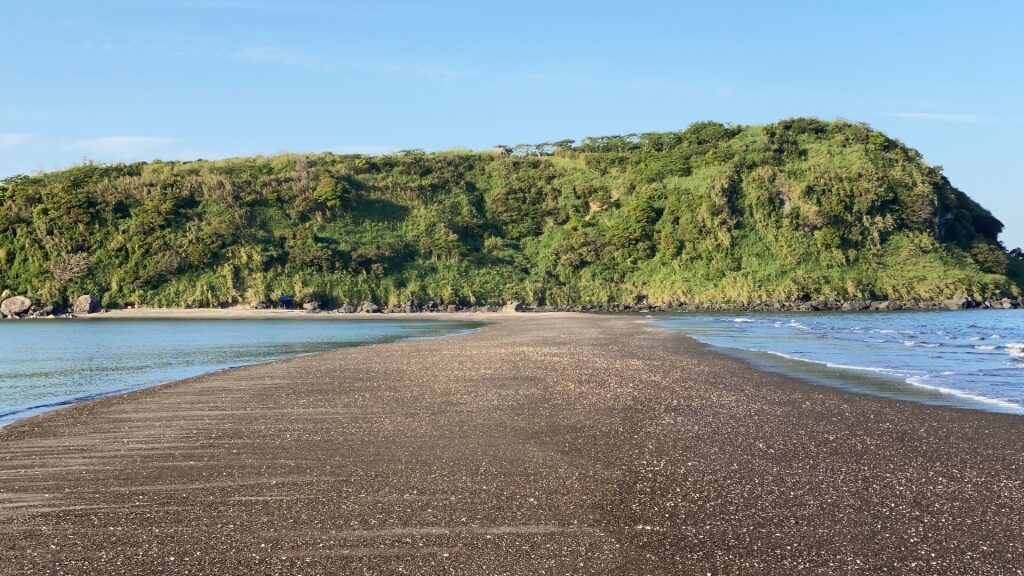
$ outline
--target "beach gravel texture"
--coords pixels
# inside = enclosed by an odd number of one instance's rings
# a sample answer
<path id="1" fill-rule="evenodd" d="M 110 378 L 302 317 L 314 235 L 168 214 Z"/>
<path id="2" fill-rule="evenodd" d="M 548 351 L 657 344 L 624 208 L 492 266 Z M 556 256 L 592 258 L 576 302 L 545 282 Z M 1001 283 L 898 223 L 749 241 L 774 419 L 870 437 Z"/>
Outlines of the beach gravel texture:
<path id="1" fill-rule="evenodd" d="M 945 574 L 1021 574 L 1024 559 L 1024 418 L 924 406 L 833 391 L 763 373 L 634 317 L 530 314 L 504 318 L 472 334 L 343 350 L 228 371 L 29 418 L 0 431 L 0 574 Z"/>

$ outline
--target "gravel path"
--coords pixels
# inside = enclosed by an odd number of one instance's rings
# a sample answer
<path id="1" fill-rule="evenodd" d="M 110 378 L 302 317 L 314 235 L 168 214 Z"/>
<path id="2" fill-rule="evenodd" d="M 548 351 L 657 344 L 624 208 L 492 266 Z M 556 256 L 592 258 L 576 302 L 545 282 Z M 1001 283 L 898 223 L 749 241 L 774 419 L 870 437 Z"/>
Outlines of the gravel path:
<path id="1" fill-rule="evenodd" d="M 1021 574 L 1024 569 L 1024 418 L 929 407 L 838 392 L 768 375 L 631 317 L 535 314 L 505 318 L 473 334 L 350 349 L 227 371 L 26 419 L 0 431 L 0 574 L 924 574 Z"/>

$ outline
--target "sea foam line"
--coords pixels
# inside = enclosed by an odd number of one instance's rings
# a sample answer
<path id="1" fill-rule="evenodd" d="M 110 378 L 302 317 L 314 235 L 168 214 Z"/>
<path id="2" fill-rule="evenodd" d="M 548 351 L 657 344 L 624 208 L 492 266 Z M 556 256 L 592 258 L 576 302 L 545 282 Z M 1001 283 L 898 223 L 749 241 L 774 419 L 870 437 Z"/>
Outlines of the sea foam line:
<path id="1" fill-rule="evenodd" d="M 758 349 L 753 351 L 772 355 L 796 361 L 804 362 L 826 366 L 831 368 L 873 372 L 899 376 L 904 376 L 907 374 L 927 374 L 923 371 L 913 370 L 900 370 L 888 368 L 839 364 L 831 362 L 815 360 L 787 354 L 769 350 Z"/>
<path id="2" fill-rule="evenodd" d="M 1024 406 L 1009 401 L 987 397 L 958 390 L 946 387 L 926 384 L 922 381 L 931 377 L 927 376 L 914 376 L 906 379 L 906 383 L 912 386 L 962 398 L 986 404 L 997 406 L 1018 413 L 1024 414 Z"/>

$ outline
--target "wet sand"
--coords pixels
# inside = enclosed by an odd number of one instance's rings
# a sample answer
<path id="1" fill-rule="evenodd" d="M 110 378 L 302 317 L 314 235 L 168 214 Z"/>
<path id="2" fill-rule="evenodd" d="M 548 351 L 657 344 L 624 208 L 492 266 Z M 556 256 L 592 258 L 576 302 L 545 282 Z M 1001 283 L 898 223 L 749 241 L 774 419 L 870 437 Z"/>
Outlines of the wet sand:
<path id="1" fill-rule="evenodd" d="M 470 335 L 354 348 L 231 370 L 65 409 L 18 422 L 0 430 L 0 574 L 1021 574 L 1024 562 L 1024 418 L 927 406 L 844 393 L 764 373 L 636 318 L 589 315 L 487 315 L 494 323 Z"/>

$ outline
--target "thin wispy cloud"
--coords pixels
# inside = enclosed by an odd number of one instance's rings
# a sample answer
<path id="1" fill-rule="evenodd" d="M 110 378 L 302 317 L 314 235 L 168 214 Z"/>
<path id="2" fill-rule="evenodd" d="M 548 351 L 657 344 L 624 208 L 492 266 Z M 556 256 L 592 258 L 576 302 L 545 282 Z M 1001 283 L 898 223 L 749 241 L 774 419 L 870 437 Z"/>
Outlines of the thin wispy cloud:
<path id="1" fill-rule="evenodd" d="M 29 134 L 16 132 L 0 132 L 0 149 L 9 149 L 17 147 L 29 141 L 33 137 Z"/>
<path id="2" fill-rule="evenodd" d="M 196 8 L 211 10 L 267 12 L 302 12 L 321 11 L 323 6 L 315 3 L 292 0 L 171 0 L 167 3 L 177 7 Z"/>
<path id="3" fill-rule="evenodd" d="M 389 64 L 383 64 L 371 65 L 365 66 L 381 72 L 392 74 L 402 75 L 438 81 L 447 82 L 473 75 L 472 72 L 451 67 L 414 64 Z"/>
<path id="4" fill-rule="evenodd" d="M 124 158 L 135 158 L 152 153 L 173 144 L 178 143 L 177 139 L 164 137 L 144 136 L 111 136 L 98 138 L 78 140 L 73 143 L 73 147 L 98 156 Z"/>
<path id="5" fill-rule="evenodd" d="M 277 64 L 295 67 L 330 69 L 335 67 L 335 63 L 328 57 L 321 55 L 282 46 L 265 45 L 241 48 L 228 54 L 231 59 L 254 63 Z"/>
<path id="6" fill-rule="evenodd" d="M 887 112 L 885 115 L 896 118 L 947 123 L 962 124 L 992 124 L 996 123 L 992 119 L 974 114 L 956 114 L 942 113 L 920 112 Z"/>
<path id="7" fill-rule="evenodd" d="M 266 64 L 327 71 L 343 70 L 365 72 L 420 79 L 443 83 L 447 83 L 473 75 L 473 72 L 445 65 L 397 62 L 352 61 L 321 53 L 280 45 L 244 46 L 226 54 L 229 59 L 256 64 Z"/>

